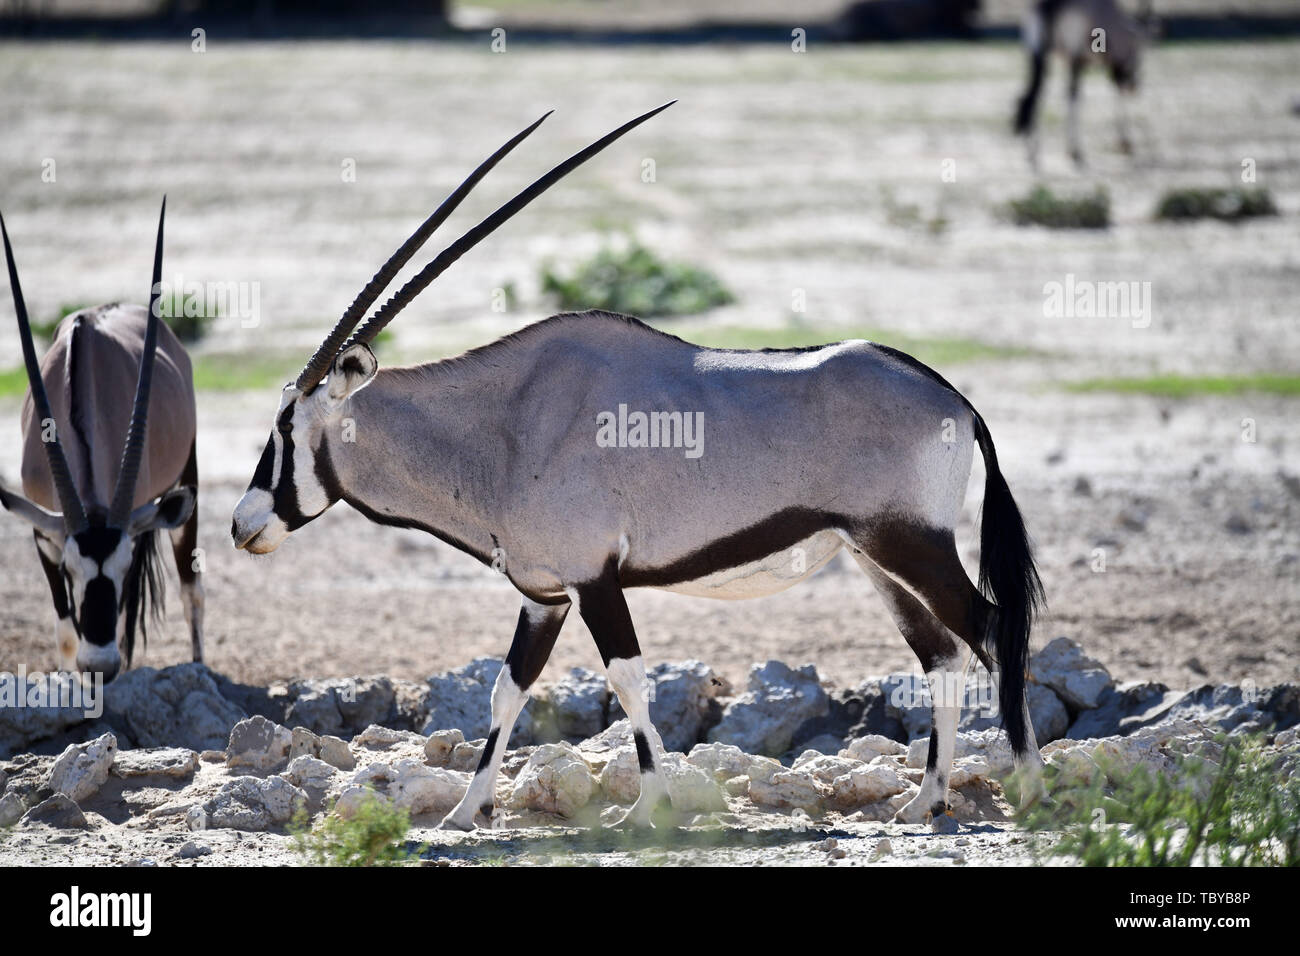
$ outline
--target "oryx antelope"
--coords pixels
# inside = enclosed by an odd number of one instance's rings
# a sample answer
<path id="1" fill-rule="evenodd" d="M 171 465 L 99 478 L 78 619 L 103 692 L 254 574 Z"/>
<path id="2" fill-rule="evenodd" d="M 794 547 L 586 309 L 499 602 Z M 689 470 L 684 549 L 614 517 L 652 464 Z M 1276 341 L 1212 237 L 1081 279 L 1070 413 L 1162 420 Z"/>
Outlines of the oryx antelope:
<path id="1" fill-rule="evenodd" d="M 643 787 L 625 822 L 644 826 L 665 794 L 660 739 L 650 721 L 645 669 L 623 589 L 653 587 L 719 598 L 751 597 L 781 591 L 816 571 L 845 545 L 881 593 L 935 688 L 934 726 L 923 787 L 900 815 L 911 822 L 944 811 L 961 698 L 960 683 L 971 654 L 999 673 L 1003 720 L 1019 760 L 1031 766 L 1040 759 L 1025 710 L 1024 679 L 1030 624 L 1041 591 L 1021 517 L 1000 470 L 987 426 L 970 404 L 936 373 L 897 350 L 859 340 L 812 348 L 752 352 L 698 347 L 628 317 L 598 312 L 556 315 L 454 359 L 381 371 L 367 343 L 439 273 L 549 184 L 649 113 L 572 158 L 450 246 L 347 339 L 386 283 L 483 174 L 534 127 L 503 146 L 434 213 L 367 285 L 300 374 L 283 392 L 273 431 L 231 525 L 235 546 L 258 554 L 274 551 L 290 533 L 342 500 L 378 523 L 425 530 L 482 561 L 499 565 L 523 598 L 514 638 L 492 695 L 490 736 L 467 794 L 443 824 L 468 829 L 494 809 L 494 784 L 512 728 L 570 610 L 575 608 L 593 634 L 615 692 L 632 723 Z M 621 406 L 693 418 L 703 453 L 693 457 L 668 443 L 598 441 Z M 963 572 L 953 535 L 977 443 L 987 466 L 980 577 L 988 601 Z M 355 424 L 343 441 L 345 419 Z"/>
<path id="2" fill-rule="evenodd" d="M 169 529 L 196 661 L 202 659 L 203 591 L 194 556 L 197 535 L 195 435 L 195 403 L 189 358 L 175 335 L 158 317 L 165 199 L 158 226 L 149 310 L 133 305 L 109 304 L 74 312 L 59 324 L 50 347 L 39 366 L 7 231 L 0 222 L 29 388 L 22 410 L 23 448 L 21 476 L 25 496 L 0 487 L 0 505 L 33 524 L 38 554 L 54 599 L 59 665 L 63 670 L 94 673 L 110 681 L 121 667 L 120 638 L 130 667 L 137 627 L 146 636 L 146 617 L 162 613 L 163 584 L 155 532 Z"/>
<path id="3" fill-rule="evenodd" d="M 1133 146 L 1128 124 L 1128 100 L 1136 93 L 1144 49 L 1150 38 L 1153 22 L 1149 0 L 1143 4 L 1140 22 L 1123 11 L 1115 0 L 1037 0 L 1026 17 L 1021 37 L 1030 54 L 1030 73 L 1027 87 L 1018 102 L 1014 127 L 1017 134 L 1026 136 L 1030 163 L 1037 166 L 1036 113 L 1050 53 L 1057 52 L 1069 67 L 1067 133 L 1070 156 L 1081 167 L 1085 161 L 1079 130 L 1079 104 L 1083 71 L 1091 62 L 1106 68 L 1117 90 L 1116 109 L 1119 144 L 1122 152 L 1132 152 Z"/>

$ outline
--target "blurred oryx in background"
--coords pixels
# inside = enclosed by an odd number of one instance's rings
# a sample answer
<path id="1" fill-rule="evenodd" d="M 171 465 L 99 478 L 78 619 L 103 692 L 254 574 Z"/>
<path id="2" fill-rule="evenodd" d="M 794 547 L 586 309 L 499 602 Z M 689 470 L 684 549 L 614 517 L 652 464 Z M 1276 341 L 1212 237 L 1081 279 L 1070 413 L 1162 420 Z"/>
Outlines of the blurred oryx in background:
<path id="1" fill-rule="evenodd" d="M 1133 149 L 1128 113 L 1129 102 L 1137 90 L 1144 50 L 1154 34 L 1155 23 L 1149 0 L 1145 0 L 1138 19 L 1128 16 L 1114 0 L 1035 0 L 1022 27 L 1022 39 L 1029 53 L 1030 72 L 1027 86 L 1018 103 L 1014 124 L 1016 134 L 1026 136 L 1029 160 L 1036 168 L 1038 151 L 1036 116 L 1050 54 L 1055 52 L 1065 60 L 1069 68 L 1067 134 L 1070 155 L 1078 166 L 1086 163 L 1079 128 L 1079 108 L 1082 76 L 1086 67 L 1094 62 L 1107 70 L 1116 89 L 1117 124 L 1120 150 L 1129 154 Z"/>

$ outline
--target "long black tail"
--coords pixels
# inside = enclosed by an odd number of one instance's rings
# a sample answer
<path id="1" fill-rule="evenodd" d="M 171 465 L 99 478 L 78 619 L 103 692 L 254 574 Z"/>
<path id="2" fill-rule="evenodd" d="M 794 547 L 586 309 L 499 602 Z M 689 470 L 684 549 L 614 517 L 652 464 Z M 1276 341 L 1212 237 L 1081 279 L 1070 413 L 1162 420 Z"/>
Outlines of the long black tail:
<path id="1" fill-rule="evenodd" d="M 972 408 L 975 436 L 985 461 L 986 481 L 981 526 L 981 553 L 978 586 L 983 595 L 995 604 L 985 640 L 1000 666 L 999 701 L 1004 727 L 1017 756 L 1027 751 L 1024 699 L 1030 636 L 1033 619 L 1044 602 L 1043 590 L 1021 513 L 999 468 L 995 448 L 984 420 Z"/>

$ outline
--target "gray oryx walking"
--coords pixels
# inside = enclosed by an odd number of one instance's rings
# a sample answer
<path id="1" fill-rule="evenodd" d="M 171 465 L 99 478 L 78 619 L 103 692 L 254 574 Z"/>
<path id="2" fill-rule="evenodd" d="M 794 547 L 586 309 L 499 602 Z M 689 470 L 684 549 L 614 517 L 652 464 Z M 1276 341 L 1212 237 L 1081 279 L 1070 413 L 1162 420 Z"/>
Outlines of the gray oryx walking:
<path id="1" fill-rule="evenodd" d="M 59 665 L 63 670 L 96 673 L 109 682 L 121 667 L 120 636 L 128 668 L 132 661 L 136 627 L 146 636 L 145 618 L 162 613 L 163 585 L 155 532 L 169 529 L 196 661 L 202 659 L 203 589 L 194 561 L 197 536 L 195 434 L 195 404 L 189 356 L 170 329 L 158 318 L 165 198 L 157 232 L 150 307 L 112 304 L 80 310 L 61 321 L 42 363 L 38 363 L 8 234 L 0 222 L 29 388 L 22 410 L 23 450 L 21 477 L 25 496 L 0 487 L 0 505 L 33 524 L 37 550 L 55 602 Z"/>
<path id="2" fill-rule="evenodd" d="M 1071 158 L 1081 167 L 1085 161 L 1079 130 L 1079 102 L 1083 72 L 1091 62 L 1106 68 L 1117 90 L 1116 110 L 1120 150 L 1131 153 L 1133 145 L 1129 130 L 1127 101 L 1136 93 L 1144 49 L 1155 24 L 1146 0 L 1139 22 L 1124 12 L 1115 0 L 1036 0 L 1025 20 L 1021 37 L 1030 55 L 1030 74 L 1027 87 L 1018 103 L 1014 126 L 1016 134 L 1026 136 L 1030 163 L 1037 166 L 1036 112 L 1051 52 L 1059 53 L 1069 66 L 1067 134 Z"/>
<path id="3" fill-rule="evenodd" d="M 971 654 L 999 674 L 1003 721 L 1019 761 L 1031 765 L 1040 759 L 1025 709 L 1024 679 L 1031 620 L 1041 591 L 1021 517 L 1000 470 L 987 426 L 970 404 L 937 374 L 901 352 L 860 340 L 807 349 L 748 351 L 701 348 L 621 315 L 596 312 L 556 315 L 454 359 L 381 371 L 367 343 L 442 270 L 565 172 L 651 113 L 620 129 L 557 168 L 453 244 L 348 337 L 393 275 L 482 175 L 534 127 L 505 145 L 467 180 L 376 275 L 281 398 L 274 429 L 231 525 L 235 546 L 259 554 L 275 550 L 290 533 L 341 500 L 378 523 L 422 529 L 504 572 L 523 598 L 514 638 L 492 695 L 491 729 L 471 786 L 443 826 L 466 829 L 494 811 L 495 781 L 512 728 L 570 610 L 575 608 L 594 636 L 611 684 L 632 724 L 643 788 L 624 822 L 645 826 L 666 794 L 659 738 L 649 717 L 646 671 L 623 590 L 652 587 L 720 598 L 745 598 L 777 592 L 814 573 L 845 545 L 881 593 L 934 688 L 934 726 L 923 787 L 899 815 L 910 822 L 944 811 L 964 674 Z M 965 575 L 953 541 L 976 443 L 987 465 L 980 581 L 992 604 Z M 349 441 L 342 440 L 344 419 L 354 422 Z"/>

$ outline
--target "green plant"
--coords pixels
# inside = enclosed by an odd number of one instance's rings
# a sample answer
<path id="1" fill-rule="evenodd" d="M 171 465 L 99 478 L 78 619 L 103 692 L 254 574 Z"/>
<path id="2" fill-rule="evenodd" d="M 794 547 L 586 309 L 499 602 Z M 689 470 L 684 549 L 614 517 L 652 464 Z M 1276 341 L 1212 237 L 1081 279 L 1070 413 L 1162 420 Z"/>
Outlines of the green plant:
<path id="1" fill-rule="evenodd" d="M 1192 376 L 1172 374 L 1159 374 L 1142 377 L 1103 377 L 1068 383 L 1064 386 L 1068 391 L 1084 393 L 1104 391 L 1135 394 L 1146 394 L 1172 398 L 1185 398 L 1198 395 L 1234 395 L 1254 393 L 1264 393 L 1282 395 L 1300 395 L 1300 375 L 1263 373 L 1251 373 L 1239 375 L 1207 376 Z"/>
<path id="2" fill-rule="evenodd" d="M 347 820 L 332 814 L 316 827 L 312 828 L 305 810 L 300 810 L 290 827 L 294 850 L 315 866 L 389 866 L 409 864 L 419 859 L 419 849 L 409 849 L 403 841 L 410 827 L 409 811 L 394 806 L 372 793 L 358 805 L 354 813 Z"/>
<path id="3" fill-rule="evenodd" d="M 1040 225 L 1052 228 L 1084 228 L 1099 229 L 1108 227 L 1110 223 L 1110 204 L 1108 192 L 1100 186 L 1090 195 L 1071 197 L 1058 196 L 1045 186 L 1038 185 L 1025 197 L 1011 200 L 1008 207 L 1012 220 L 1018 225 Z"/>
<path id="4" fill-rule="evenodd" d="M 159 301 L 159 315 L 183 343 L 195 343 L 202 339 L 211 323 L 220 317 L 220 309 L 214 304 L 207 302 L 201 293 L 187 293 L 177 290 L 168 295 L 162 296 Z"/>
<path id="5" fill-rule="evenodd" d="M 1019 822 L 1038 835 L 1037 849 L 1046 855 L 1072 857 L 1089 866 L 1187 866 L 1196 863 L 1224 866 L 1300 866 L 1300 779 L 1283 767 L 1278 753 L 1266 751 L 1260 740 L 1221 736 L 1202 753 L 1177 757 L 1171 771 L 1153 774 L 1141 765 L 1125 773 L 1112 761 L 1098 760 L 1096 772 L 1083 783 L 1051 766 L 1044 770 L 1044 783 L 1051 800 L 1021 812 Z"/>
<path id="6" fill-rule="evenodd" d="M 1246 218 L 1278 215 L 1278 209 L 1269 191 L 1263 188 L 1234 187 L 1230 188 L 1175 188 L 1164 193 L 1156 207 L 1155 218 L 1166 220 L 1186 220 L 1204 218 L 1213 218 L 1226 221 L 1234 221 Z"/>
<path id="7" fill-rule="evenodd" d="M 541 282 L 543 292 L 556 298 L 560 307 L 567 310 L 594 308 L 646 317 L 696 314 L 734 301 L 734 297 L 711 272 L 691 265 L 665 262 L 637 242 L 630 242 L 624 249 L 605 247 L 589 260 L 579 265 L 571 276 L 564 277 L 547 267 L 542 269 Z"/>

